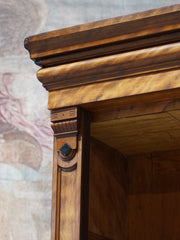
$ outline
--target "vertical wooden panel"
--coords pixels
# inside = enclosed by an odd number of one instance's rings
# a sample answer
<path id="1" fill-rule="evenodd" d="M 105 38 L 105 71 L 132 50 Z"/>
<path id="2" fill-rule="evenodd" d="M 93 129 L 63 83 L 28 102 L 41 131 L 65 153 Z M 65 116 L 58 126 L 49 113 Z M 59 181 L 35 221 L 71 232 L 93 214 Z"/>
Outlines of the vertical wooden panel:
<path id="1" fill-rule="evenodd" d="M 152 172 L 151 161 L 150 155 L 142 155 L 134 156 L 128 159 L 128 166 L 129 184 L 128 207 L 128 223 L 129 239 L 132 240 L 142 240 L 140 239 L 152 240 L 152 230 L 151 232 L 152 224 L 152 202 L 151 187 L 152 181 L 151 176 Z"/>
<path id="2" fill-rule="evenodd" d="M 128 159 L 129 181 L 128 210 L 129 230 L 129 240 L 135 240 L 143 239 L 150 240 L 157 240 L 161 239 L 166 240 L 179 240 L 180 232 L 180 170 L 179 172 L 180 155 L 180 151 L 172 151 L 168 152 L 160 152 L 147 155 L 141 155 L 132 157 Z"/>
<path id="3" fill-rule="evenodd" d="M 89 125 L 90 119 L 88 113 L 80 109 L 75 112 L 74 110 L 75 115 L 72 116 L 72 107 L 68 115 L 68 109 L 56 111 L 55 115 L 55 124 L 52 126 L 55 133 L 54 156 L 54 168 L 53 185 L 54 189 L 53 193 L 52 220 L 52 240 L 83 240 L 88 238 L 88 191 L 89 159 Z M 61 148 L 65 145 L 63 144 L 66 143 L 72 148 L 70 152 L 67 156 L 62 156 Z M 57 118 L 62 121 L 57 122 Z M 64 110 L 66 114 L 62 114 Z"/>
<path id="4" fill-rule="evenodd" d="M 61 190 L 60 195 L 60 229 L 60 239 L 64 239 L 71 240 L 72 236 L 77 236 L 78 226 L 79 222 L 75 221 L 76 217 L 76 209 L 78 201 L 79 200 L 76 195 L 77 195 L 76 191 L 78 182 L 77 179 L 77 174 L 76 170 L 75 170 L 71 172 L 67 172 L 61 171 L 60 176 L 60 181 L 61 185 L 60 186 Z M 79 238 L 75 237 L 75 240 Z"/>
<path id="5" fill-rule="evenodd" d="M 174 193 L 169 192 L 167 193 L 161 193 L 153 195 L 152 196 L 152 200 L 153 200 L 152 204 L 153 210 L 152 214 L 153 218 L 152 231 L 153 239 L 157 240 L 160 239 L 167 240 L 171 239 L 175 240 L 179 240 L 180 232 L 180 193 Z"/>
<path id="6" fill-rule="evenodd" d="M 154 214 L 153 217 L 153 235 L 154 239 L 160 239 L 167 240 L 171 239 L 175 240 L 179 240 L 180 232 L 180 152 L 179 150 L 173 151 L 158 153 L 152 153 L 153 172 L 152 193 L 152 205 Z"/>
<path id="7" fill-rule="evenodd" d="M 58 240 L 59 238 L 59 232 L 56 231 L 56 227 L 59 223 L 59 211 L 60 211 L 59 207 L 61 207 L 57 204 L 59 201 L 59 196 L 60 187 L 59 189 L 60 183 L 60 175 L 58 175 L 58 167 L 57 160 L 58 156 L 57 151 L 57 142 L 55 136 L 54 138 L 54 152 L 53 165 L 53 169 L 52 186 L 52 203 L 51 220 L 51 240 Z"/>
<path id="8" fill-rule="evenodd" d="M 90 177 L 89 202 L 89 230 L 91 233 L 95 233 L 95 235 L 90 235 L 93 240 L 92 236 L 95 236 L 94 239 L 110 239 L 117 240 L 122 239 L 127 240 L 127 181 L 126 166 L 125 161 L 122 155 L 114 149 L 94 139 L 91 140 Z"/>

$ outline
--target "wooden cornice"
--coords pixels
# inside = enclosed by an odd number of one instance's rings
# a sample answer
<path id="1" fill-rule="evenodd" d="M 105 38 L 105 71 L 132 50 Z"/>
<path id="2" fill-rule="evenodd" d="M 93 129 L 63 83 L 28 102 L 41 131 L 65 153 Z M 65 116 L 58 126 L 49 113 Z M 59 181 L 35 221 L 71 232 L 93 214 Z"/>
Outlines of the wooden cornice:
<path id="1" fill-rule="evenodd" d="M 25 40 L 25 46 L 28 50 L 32 59 L 43 68 L 38 71 L 37 76 L 47 90 L 52 91 L 64 88 L 71 87 L 102 81 L 125 78 L 131 76 L 141 75 L 151 72 L 158 72 L 170 69 L 177 69 L 180 65 L 180 4 L 177 5 L 125 16 L 92 23 L 85 24 L 60 30 L 50 32 L 30 37 Z"/>
<path id="2" fill-rule="evenodd" d="M 44 68 L 38 71 L 37 75 L 38 79 L 42 82 L 44 87 L 49 91 L 54 90 L 70 87 L 78 86 L 91 83 L 103 81 L 119 79 L 148 73 L 157 72 L 169 69 L 174 69 L 180 67 L 180 43 L 175 43 L 146 49 L 133 51 L 126 53 L 117 54 L 109 56 L 97 58 L 92 59 L 84 61 L 76 62 L 69 64 L 60 65 L 55 67 Z"/>

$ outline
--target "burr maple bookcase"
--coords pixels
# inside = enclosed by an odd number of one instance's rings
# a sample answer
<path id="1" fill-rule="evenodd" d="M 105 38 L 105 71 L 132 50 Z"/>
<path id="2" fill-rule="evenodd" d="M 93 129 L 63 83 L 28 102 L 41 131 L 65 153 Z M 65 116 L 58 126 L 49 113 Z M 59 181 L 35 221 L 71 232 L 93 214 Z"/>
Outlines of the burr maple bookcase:
<path id="1" fill-rule="evenodd" d="M 49 92 L 49 101 L 48 106 L 51 111 L 52 128 L 54 132 L 54 155 L 52 205 L 52 240 L 162 240 L 180 240 L 180 234 L 180 5 L 168 7 L 82 25 L 46 33 L 30 37 L 25 40 L 25 47 L 29 50 L 31 58 L 41 67 L 37 74 L 38 78 Z"/>

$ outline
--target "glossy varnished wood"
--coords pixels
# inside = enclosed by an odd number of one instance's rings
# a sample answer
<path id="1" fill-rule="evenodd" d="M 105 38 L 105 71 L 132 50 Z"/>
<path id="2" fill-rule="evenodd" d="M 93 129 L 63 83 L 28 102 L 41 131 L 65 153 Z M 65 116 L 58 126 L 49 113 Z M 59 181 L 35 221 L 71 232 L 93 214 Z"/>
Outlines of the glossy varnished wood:
<path id="1" fill-rule="evenodd" d="M 125 16 L 55 31 L 30 37 L 25 40 L 25 47 L 29 50 L 31 58 L 42 68 L 38 71 L 37 76 L 49 93 L 48 107 L 51 111 L 52 127 L 54 131 L 54 159 L 53 182 L 52 215 L 52 240 L 160 240 L 179 240 L 180 232 L 180 210 L 179 206 L 180 196 L 180 74 L 180 5 L 168 7 Z M 64 156 L 62 149 L 67 143 L 70 147 L 68 154 Z"/>
<path id="2" fill-rule="evenodd" d="M 158 113 L 165 112 L 173 110 L 180 110 L 180 106 L 179 91 L 175 91 L 171 92 L 173 94 L 171 94 L 167 91 L 162 94 L 158 93 L 154 93 L 147 95 L 146 94 L 130 97 L 102 102 L 100 102 L 93 106 L 93 104 L 88 104 L 83 108 L 92 109 L 93 113 L 92 114 L 92 122 L 101 122 L 110 120 L 115 119 L 125 118 L 135 116 L 139 116 Z"/>
<path id="3" fill-rule="evenodd" d="M 76 108 L 71 108 L 53 112 L 52 113 L 52 118 L 53 122 L 52 126 L 55 135 L 54 150 L 54 159 L 53 182 L 52 209 L 52 239 L 58 240 L 60 239 L 75 240 L 88 238 L 88 223 L 87 219 L 88 213 L 88 190 L 89 156 L 89 145 L 90 147 L 89 138 L 88 123 L 90 118 L 87 112 Z M 60 154 L 60 149 L 66 142 L 71 148 L 75 150 L 75 156 L 72 158 L 62 158 Z M 74 142 L 74 138 L 77 139 L 77 146 Z M 73 125 L 76 119 L 77 124 Z"/>
<path id="4" fill-rule="evenodd" d="M 179 79 L 180 75 L 180 70 L 176 70 L 172 71 L 165 71 L 161 73 L 154 73 L 136 77 L 130 77 L 120 80 L 113 81 L 115 80 L 105 82 L 70 88 L 49 92 L 49 101 L 48 105 L 49 109 L 54 109 L 62 107 L 65 107 L 73 105 L 80 105 L 88 103 L 96 103 L 102 101 L 120 98 L 125 97 L 135 96 L 135 95 L 151 93 L 156 92 L 160 92 L 156 96 L 158 99 L 167 94 L 163 91 L 169 90 L 169 94 L 173 96 L 175 94 L 177 99 L 179 92 L 180 83 Z M 177 89 L 176 93 L 172 90 Z M 152 101 L 154 101 L 153 98 L 152 96 Z"/>
<path id="5" fill-rule="evenodd" d="M 160 152 L 150 155 L 139 155 L 128 158 L 128 168 L 129 184 L 128 205 L 129 239 L 135 240 L 142 239 L 153 240 L 163 239 L 168 240 L 172 238 L 178 240 L 180 232 L 180 209 L 178 203 L 180 199 L 180 177 L 179 166 L 180 160 L 179 151 L 168 152 Z"/>
<path id="6" fill-rule="evenodd" d="M 101 235 L 96 234 L 92 232 L 88 232 L 88 240 L 111 240 L 113 239 L 109 239 Z"/>
<path id="7" fill-rule="evenodd" d="M 38 71 L 37 75 L 38 79 L 42 82 L 44 87 L 49 91 L 56 90 L 62 88 L 77 86 L 91 83 L 110 80 L 115 79 L 119 79 L 126 78 L 130 76 L 142 75 L 142 74 L 162 71 L 164 70 L 175 69 L 180 66 L 180 61 L 179 57 L 180 53 L 180 43 L 174 43 L 170 44 L 146 49 L 133 51 L 126 53 L 117 54 L 109 56 L 82 61 L 77 62 L 69 64 L 64 64 L 59 66 L 44 68 Z"/>
<path id="8" fill-rule="evenodd" d="M 103 237 L 99 239 L 111 239 L 116 240 L 123 239 L 127 239 L 128 228 L 127 215 L 127 190 L 128 182 L 126 168 L 126 162 L 122 154 L 110 147 L 92 138 L 91 143 L 90 161 L 89 184 L 89 231 Z"/>
<path id="9" fill-rule="evenodd" d="M 152 45 L 156 45 L 176 41 L 179 37 L 178 31 L 180 28 L 179 20 L 180 14 L 180 6 L 178 5 L 168 7 L 120 17 L 110 19 L 92 23 L 85 24 L 65 29 L 63 29 L 27 38 L 25 42 L 25 46 L 31 52 L 31 58 L 35 60 L 38 64 L 46 66 L 58 64 L 80 60 L 115 53 L 121 51 L 129 51 L 133 49 L 142 48 Z M 97 49 L 94 52 L 93 48 Z"/>
<path id="10" fill-rule="evenodd" d="M 166 112 L 155 114 L 125 118 L 101 122 L 95 122 L 91 124 L 91 135 L 96 138 L 114 148 L 118 150 L 126 156 L 131 155 L 148 153 L 166 150 L 174 150 L 179 149 L 180 135 L 180 126 L 179 122 L 180 120 L 179 116 L 175 118 L 173 111 L 168 111 L 170 112 Z"/>

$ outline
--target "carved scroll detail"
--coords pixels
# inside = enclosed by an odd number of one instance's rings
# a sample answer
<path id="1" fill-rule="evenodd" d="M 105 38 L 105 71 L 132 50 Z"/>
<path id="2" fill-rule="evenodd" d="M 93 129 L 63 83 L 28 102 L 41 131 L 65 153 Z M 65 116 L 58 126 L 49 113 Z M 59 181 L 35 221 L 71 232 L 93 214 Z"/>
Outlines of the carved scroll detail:
<path id="1" fill-rule="evenodd" d="M 89 184 L 88 180 L 89 168 L 89 151 L 90 119 L 89 113 L 80 108 L 72 107 L 70 108 L 53 110 L 51 114 L 52 126 L 54 133 L 54 159 L 53 176 L 52 219 L 52 240 L 73 239 L 88 239 L 87 233 L 88 231 L 88 215 L 87 217 L 88 209 L 88 190 Z"/>
<path id="2" fill-rule="evenodd" d="M 67 168 L 72 169 L 75 164 L 69 163 L 75 156 L 77 151 L 77 147 L 78 121 L 77 108 L 71 108 L 63 110 L 62 109 L 54 111 L 51 115 L 51 119 L 53 123 L 51 126 L 54 132 L 54 136 L 55 136 L 57 144 L 57 150 L 59 158 L 58 161 L 58 165 L 64 169 Z M 65 164 L 64 162 L 69 162 Z"/>
<path id="3" fill-rule="evenodd" d="M 73 120 L 69 120 L 63 121 L 56 123 L 52 124 L 51 126 L 54 132 L 54 135 L 65 135 L 75 133 L 77 133 L 77 119 Z"/>

